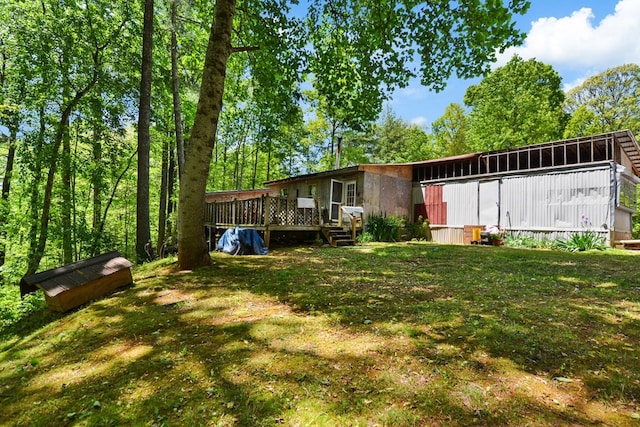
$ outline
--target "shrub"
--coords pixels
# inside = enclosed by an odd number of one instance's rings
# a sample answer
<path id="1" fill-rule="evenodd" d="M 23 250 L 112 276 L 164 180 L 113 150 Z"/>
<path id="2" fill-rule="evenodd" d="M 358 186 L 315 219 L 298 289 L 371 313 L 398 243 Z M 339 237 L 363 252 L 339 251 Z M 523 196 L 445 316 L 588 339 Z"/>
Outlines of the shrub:
<path id="1" fill-rule="evenodd" d="M 504 238 L 504 244 L 507 246 L 525 248 L 551 248 L 555 247 L 555 242 L 551 240 L 545 238 L 541 239 L 537 239 L 530 235 L 523 233 L 517 232 L 515 233 L 507 233 Z"/>
<path id="2" fill-rule="evenodd" d="M 415 223 L 406 223 L 404 227 L 407 237 L 410 240 L 416 239 L 417 240 L 431 240 L 431 232 L 428 219 L 424 220 L 420 215 Z"/>
<path id="3" fill-rule="evenodd" d="M 404 222 L 403 219 L 396 216 L 378 215 L 370 214 L 367 219 L 366 232 L 370 233 L 373 241 L 394 242 L 400 240 L 400 232 Z"/>
<path id="4" fill-rule="evenodd" d="M 368 243 L 374 241 L 373 236 L 372 234 L 366 231 L 357 236 L 357 242 L 360 243 Z"/>
<path id="5" fill-rule="evenodd" d="M 5 329 L 17 323 L 22 319 L 34 312 L 43 309 L 45 306 L 44 298 L 41 292 L 26 295 L 24 299 L 20 299 L 20 291 L 18 286 L 12 285 L 0 286 L 0 336 L 2 336 Z"/>
<path id="6" fill-rule="evenodd" d="M 583 215 L 582 218 L 582 226 L 586 228 L 584 231 L 572 233 L 568 240 L 560 239 L 557 241 L 556 245 L 557 249 L 574 252 L 589 250 L 593 249 L 602 250 L 606 249 L 605 241 L 604 237 L 592 230 L 589 218 Z"/>
<path id="7" fill-rule="evenodd" d="M 605 241 L 604 237 L 591 230 L 587 230 L 587 231 L 572 233 L 569 239 L 565 240 L 558 240 L 555 246 L 559 249 L 572 252 L 584 251 L 593 249 L 602 250 L 606 249 Z"/>

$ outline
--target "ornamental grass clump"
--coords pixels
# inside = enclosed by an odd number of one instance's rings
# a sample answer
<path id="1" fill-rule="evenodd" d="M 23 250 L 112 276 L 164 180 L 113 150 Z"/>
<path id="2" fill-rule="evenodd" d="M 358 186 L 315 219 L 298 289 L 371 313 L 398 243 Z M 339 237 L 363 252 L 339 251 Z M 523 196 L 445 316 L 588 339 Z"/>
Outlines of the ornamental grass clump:
<path id="1" fill-rule="evenodd" d="M 388 216 L 384 214 L 375 215 L 371 214 L 367 217 L 366 231 L 370 234 L 373 241 L 384 242 L 396 242 L 400 240 L 400 236 L 403 225 L 403 219 L 396 216 Z"/>
<path id="2" fill-rule="evenodd" d="M 590 250 L 603 250 L 607 248 L 604 237 L 593 230 L 590 220 L 587 216 L 583 215 L 582 220 L 583 231 L 572 233 L 568 240 L 558 240 L 557 245 L 558 249 L 572 252 L 576 252 Z"/>

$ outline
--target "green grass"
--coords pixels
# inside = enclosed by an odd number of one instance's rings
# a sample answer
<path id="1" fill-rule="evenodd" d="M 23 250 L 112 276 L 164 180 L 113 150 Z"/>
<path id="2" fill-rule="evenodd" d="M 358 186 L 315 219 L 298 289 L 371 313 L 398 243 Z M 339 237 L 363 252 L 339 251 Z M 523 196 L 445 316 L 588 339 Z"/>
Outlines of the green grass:
<path id="1" fill-rule="evenodd" d="M 136 285 L 62 316 L 42 310 L 30 310 L 20 322 L 3 325 L 0 333 L 0 425 L 48 426 L 53 425 L 103 426 L 116 425 L 306 426 L 543 425 L 637 425 L 640 421 L 640 253 L 617 251 L 563 252 L 502 247 L 454 246 L 415 242 L 396 244 L 374 244 L 345 248 L 290 248 L 273 250 L 269 256 L 233 257 L 214 253 L 214 266 L 189 272 L 178 272 L 170 259 L 135 270 Z"/>

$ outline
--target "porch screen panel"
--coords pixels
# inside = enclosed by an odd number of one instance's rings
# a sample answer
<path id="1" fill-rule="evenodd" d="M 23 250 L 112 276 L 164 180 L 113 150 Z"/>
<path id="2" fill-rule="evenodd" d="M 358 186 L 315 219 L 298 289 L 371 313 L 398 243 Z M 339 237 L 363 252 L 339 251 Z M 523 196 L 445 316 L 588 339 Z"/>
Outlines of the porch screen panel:
<path id="1" fill-rule="evenodd" d="M 330 214 L 330 220 L 339 220 L 339 209 L 342 202 L 343 192 L 343 181 L 333 180 L 331 182 L 331 191 Z"/>
<path id="2" fill-rule="evenodd" d="M 478 182 L 475 181 L 460 183 L 448 183 L 444 185 L 443 194 L 443 199 L 447 208 L 447 221 L 446 225 L 460 227 L 467 225 L 471 225 L 478 224 Z"/>
<path id="3" fill-rule="evenodd" d="M 610 188 L 610 172 L 608 168 L 566 172 L 561 173 L 505 178 L 502 183 L 501 196 L 501 226 L 518 230 L 557 230 L 578 231 L 584 229 L 583 218 L 588 218 L 593 230 L 603 230 L 602 224 L 611 225 L 609 210 L 611 193 Z"/>

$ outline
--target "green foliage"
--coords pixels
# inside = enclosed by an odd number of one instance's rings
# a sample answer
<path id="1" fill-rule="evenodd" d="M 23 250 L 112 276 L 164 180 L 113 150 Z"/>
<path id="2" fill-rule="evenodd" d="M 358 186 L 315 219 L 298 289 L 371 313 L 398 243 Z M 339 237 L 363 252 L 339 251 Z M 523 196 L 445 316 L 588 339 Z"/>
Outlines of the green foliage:
<path id="1" fill-rule="evenodd" d="M 469 131 L 467 135 L 468 144 L 476 151 L 496 150 L 561 139 L 566 117 L 561 107 L 564 100 L 564 93 L 561 88 L 561 79 L 555 70 L 550 66 L 533 59 L 525 61 L 516 55 L 505 65 L 488 74 L 478 85 L 470 86 L 465 93 L 464 103 L 471 108 L 469 115 Z"/>
<path id="2" fill-rule="evenodd" d="M 558 239 L 556 246 L 558 249 L 572 252 L 576 252 L 590 250 L 603 250 L 607 248 L 604 237 L 598 233 L 592 230 L 590 221 L 588 217 L 583 215 L 582 218 L 582 225 L 584 230 L 572 233 L 568 239 Z"/>
<path id="3" fill-rule="evenodd" d="M 637 135 L 640 131 L 640 64 L 627 64 L 608 69 L 604 72 L 588 78 L 582 85 L 574 88 L 568 92 L 564 106 L 565 111 L 572 116 L 565 134 L 566 138 L 576 137 L 625 129 L 629 129 Z"/>
<path id="4" fill-rule="evenodd" d="M 537 239 L 525 233 L 507 233 L 504 237 L 504 245 L 507 246 L 525 248 L 542 248 L 551 249 L 555 247 L 555 242 L 551 240 L 547 239 Z"/>
<path id="5" fill-rule="evenodd" d="M 586 105 L 580 105 L 572 114 L 567 124 L 563 133 L 563 137 L 565 139 L 583 136 L 599 134 L 604 132 L 604 128 L 598 119 L 595 113 L 589 109 Z"/>
<path id="6" fill-rule="evenodd" d="M 556 242 L 556 247 L 561 250 L 572 252 L 576 252 L 590 250 L 605 250 L 606 248 L 604 237 L 592 230 L 583 231 L 572 233 L 568 239 L 561 239 Z"/>
<path id="7" fill-rule="evenodd" d="M 402 227 L 404 223 L 403 219 L 396 216 L 388 216 L 384 214 L 375 215 L 373 214 L 368 215 L 365 227 L 366 232 L 370 233 L 373 241 L 384 242 L 396 242 L 400 240 Z"/>
<path id="8" fill-rule="evenodd" d="M 374 237 L 373 236 L 370 232 L 366 231 L 364 231 L 357 236 L 357 242 L 360 243 L 369 243 L 374 241 Z"/>
<path id="9" fill-rule="evenodd" d="M 400 163 L 418 161 L 433 158 L 434 154 L 432 137 L 419 126 L 411 124 L 394 114 L 391 110 L 387 109 L 383 114 L 381 118 L 370 131 L 361 135 L 357 141 L 367 154 L 371 163 Z"/>
<path id="10" fill-rule="evenodd" d="M 0 337 L 2 337 L 7 329 L 25 318 L 30 314 L 44 308 L 44 299 L 42 292 L 38 292 L 26 295 L 24 299 L 20 299 L 20 291 L 18 286 L 6 285 L 4 286 L 0 285 Z"/>
<path id="11" fill-rule="evenodd" d="M 406 236 L 409 240 L 432 240 L 431 232 L 428 220 L 424 220 L 422 216 L 419 216 L 416 222 L 412 223 L 405 222 L 404 229 Z"/>
<path id="12" fill-rule="evenodd" d="M 470 149 L 467 143 L 466 134 L 468 130 L 468 120 L 462 106 L 456 103 L 452 103 L 447 106 L 443 115 L 432 124 L 432 128 L 435 141 L 435 151 L 437 157 L 445 157 L 468 153 Z"/>

